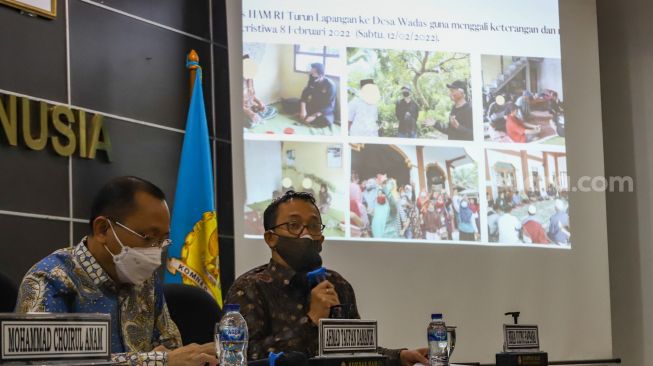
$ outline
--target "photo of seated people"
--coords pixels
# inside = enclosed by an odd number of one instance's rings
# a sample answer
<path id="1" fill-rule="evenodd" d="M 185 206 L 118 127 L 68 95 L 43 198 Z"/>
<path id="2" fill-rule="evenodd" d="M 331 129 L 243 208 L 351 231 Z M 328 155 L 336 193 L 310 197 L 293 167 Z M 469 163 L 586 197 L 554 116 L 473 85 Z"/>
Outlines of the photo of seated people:
<path id="1" fill-rule="evenodd" d="M 245 43 L 243 47 L 243 110 L 246 117 L 243 125 L 244 133 L 282 135 L 340 135 L 339 100 L 338 96 L 340 55 L 338 49 L 324 46 L 284 45 L 253 43 Z"/>
<path id="2" fill-rule="evenodd" d="M 480 223 L 478 193 L 478 184 L 479 178 L 476 160 L 463 148 L 410 146 L 370 144 L 352 144 L 351 149 L 352 168 L 350 186 L 350 236 L 356 238 L 410 239 L 415 240 L 423 239 L 428 242 L 449 241 L 480 241 Z"/>
<path id="3" fill-rule="evenodd" d="M 470 89 L 470 54 L 427 51 L 409 51 L 356 48 L 348 48 L 347 52 L 348 94 L 347 115 L 349 136 L 412 138 L 473 141 L 473 116 Z"/>
<path id="4" fill-rule="evenodd" d="M 486 171 L 486 179 L 492 183 L 487 191 L 488 205 L 487 217 L 489 241 L 505 244 L 518 244 L 549 245 L 569 247 L 571 238 L 568 209 L 568 183 L 566 177 L 566 154 L 559 152 L 549 152 L 494 150 L 487 149 L 486 158 L 489 165 Z"/>
<path id="5" fill-rule="evenodd" d="M 320 211 L 325 228 L 324 235 L 328 237 L 343 237 L 345 232 L 345 185 L 346 179 L 343 166 L 343 146 L 338 144 L 284 141 L 261 141 L 245 140 L 245 157 L 248 163 L 245 168 L 246 180 L 246 198 L 244 210 L 245 222 L 245 235 L 263 235 L 261 222 L 265 208 L 274 200 L 288 191 L 305 192 L 311 193 L 316 199 L 316 204 Z"/>
<path id="6" fill-rule="evenodd" d="M 539 143 L 565 146 L 565 120 L 564 116 L 561 65 L 560 59 L 482 55 L 484 109 L 484 135 L 486 141 L 512 143 Z"/>

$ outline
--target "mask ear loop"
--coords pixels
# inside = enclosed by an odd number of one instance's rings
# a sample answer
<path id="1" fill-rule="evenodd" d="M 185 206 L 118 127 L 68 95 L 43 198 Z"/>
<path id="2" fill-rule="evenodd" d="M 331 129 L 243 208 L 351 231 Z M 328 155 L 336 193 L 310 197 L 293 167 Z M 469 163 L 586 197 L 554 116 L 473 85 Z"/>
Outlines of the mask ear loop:
<path id="1" fill-rule="evenodd" d="M 113 234 L 113 235 L 121 247 L 121 252 L 122 254 L 122 251 L 125 247 L 117 236 L 113 227 L 110 220 L 107 219 L 107 221 Z M 108 248 L 105 243 L 104 247 L 107 252 L 114 258 L 118 255 L 120 254 L 120 253 L 116 254 L 113 254 Z"/>
<path id="2" fill-rule="evenodd" d="M 279 236 L 278 234 L 273 231 L 273 229 L 269 229 L 265 231 L 265 233 L 269 233 L 273 235 Z M 276 244 L 274 247 L 270 247 L 271 250 L 277 252 Z"/>

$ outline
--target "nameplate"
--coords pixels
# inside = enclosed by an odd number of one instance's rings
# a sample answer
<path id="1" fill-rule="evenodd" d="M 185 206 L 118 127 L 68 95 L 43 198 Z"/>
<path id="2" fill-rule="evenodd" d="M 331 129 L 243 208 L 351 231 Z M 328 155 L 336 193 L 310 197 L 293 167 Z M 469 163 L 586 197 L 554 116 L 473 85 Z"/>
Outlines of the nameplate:
<path id="1" fill-rule="evenodd" d="M 536 352 L 540 350 L 538 325 L 504 324 L 504 352 Z"/>
<path id="2" fill-rule="evenodd" d="M 319 325 L 319 356 L 346 354 L 363 354 L 376 353 L 378 344 L 377 331 L 377 321 L 361 320 L 333 319 L 321 319 Z"/>
<path id="3" fill-rule="evenodd" d="M 545 352 L 510 352 L 506 353 L 496 353 L 496 366 L 548 366 L 548 354 Z"/>
<path id="4" fill-rule="evenodd" d="M 308 360 L 308 366 L 387 366 L 388 364 L 387 357 L 377 354 L 373 355 L 367 354 L 365 355 L 339 355 L 341 356 L 334 355 L 318 357 L 315 357 Z"/>
<path id="5" fill-rule="evenodd" d="M 106 314 L 72 314 L 30 313 L 26 314 L 0 313 L 0 363 L 10 361 L 15 362 L 35 360 L 83 360 L 98 359 L 109 360 L 111 356 L 111 350 L 110 346 L 111 336 L 110 316 Z"/>

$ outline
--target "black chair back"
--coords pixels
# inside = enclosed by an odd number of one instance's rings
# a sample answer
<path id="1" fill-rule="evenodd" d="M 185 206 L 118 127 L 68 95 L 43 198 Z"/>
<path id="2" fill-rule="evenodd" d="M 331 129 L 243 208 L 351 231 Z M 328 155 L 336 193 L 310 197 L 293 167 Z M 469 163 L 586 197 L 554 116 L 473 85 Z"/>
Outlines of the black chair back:
<path id="1" fill-rule="evenodd" d="M 8 277 L 0 272 L 0 312 L 13 312 L 16 304 L 18 292 L 18 288 L 14 282 Z"/>
<path id="2" fill-rule="evenodd" d="M 202 344 L 214 341 L 214 331 L 215 323 L 221 319 L 222 313 L 217 303 L 210 294 L 200 288 L 192 286 L 180 284 L 164 284 L 164 294 L 171 317 L 178 327 L 180 331 L 184 345 L 192 343 Z"/>

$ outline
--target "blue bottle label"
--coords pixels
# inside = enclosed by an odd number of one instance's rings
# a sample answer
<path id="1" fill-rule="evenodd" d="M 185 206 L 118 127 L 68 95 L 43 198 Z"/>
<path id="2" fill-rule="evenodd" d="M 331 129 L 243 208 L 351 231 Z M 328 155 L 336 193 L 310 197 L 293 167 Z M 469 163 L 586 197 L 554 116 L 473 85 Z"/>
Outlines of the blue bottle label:
<path id="1" fill-rule="evenodd" d="M 244 341 L 245 336 L 245 332 L 243 330 L 236 327 L 225 327 L 220 330 L 220 340 L 223 342 L 237 342 Z"/>
<path id="2" fill-rule="evenodd" d="M 428 341 L 447 341 L 447 331 L 444 329 L 435 329 L 437 330 L 432 330 L 428 332 Z"/>

